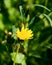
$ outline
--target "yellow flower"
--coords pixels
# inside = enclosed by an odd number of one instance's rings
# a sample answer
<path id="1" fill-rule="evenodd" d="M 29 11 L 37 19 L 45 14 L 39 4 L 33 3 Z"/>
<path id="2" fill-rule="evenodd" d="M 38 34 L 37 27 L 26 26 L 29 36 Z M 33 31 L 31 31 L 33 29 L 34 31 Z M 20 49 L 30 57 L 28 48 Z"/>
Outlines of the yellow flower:
<path id="1" fill-rule="evenodd" d="M 21 40 L 27 40 L 33 38 L 33 34 L 32 31 L 27 28 L 24 28 L 24 24 L 22 24 L 21 32 L 18 28 L 16 32 L 17 37 Z"/>

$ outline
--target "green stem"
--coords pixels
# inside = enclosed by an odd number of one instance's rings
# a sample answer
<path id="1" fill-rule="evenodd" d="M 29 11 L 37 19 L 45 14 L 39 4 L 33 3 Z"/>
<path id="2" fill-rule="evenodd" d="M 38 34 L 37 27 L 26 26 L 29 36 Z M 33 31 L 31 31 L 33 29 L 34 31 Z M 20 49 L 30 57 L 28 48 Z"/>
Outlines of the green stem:
<path id="1" fill-rule="evenodd" d="M 13 65 L 15 65 L 16 59 L 16 57 L 18 53 L 20 48 L 20 44 L 17 44 L 17 50 L 14 58 L 14 62 Z"/>
<path id="2" fill-rule="evenodd" d="M 26 54 L 28 50 L 28 40 L 27 40 L 25 41 L 24 42 L 24 50 Z"/>

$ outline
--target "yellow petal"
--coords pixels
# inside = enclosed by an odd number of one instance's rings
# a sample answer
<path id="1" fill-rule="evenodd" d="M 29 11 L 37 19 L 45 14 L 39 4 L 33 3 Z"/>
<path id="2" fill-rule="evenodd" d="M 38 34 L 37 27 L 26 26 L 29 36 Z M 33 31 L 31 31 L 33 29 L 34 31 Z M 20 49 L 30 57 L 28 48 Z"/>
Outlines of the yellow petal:
<path id="1" fill-rule="evenodd" d="M 24 29 L 24 24 L 21 29 L 21 32 L 18 28 L 17 33 L 17 37 L 21 40 L 25 40 L 33 38 L 33 35 L 32 30 L 30 30 L 27 28 Z"/>

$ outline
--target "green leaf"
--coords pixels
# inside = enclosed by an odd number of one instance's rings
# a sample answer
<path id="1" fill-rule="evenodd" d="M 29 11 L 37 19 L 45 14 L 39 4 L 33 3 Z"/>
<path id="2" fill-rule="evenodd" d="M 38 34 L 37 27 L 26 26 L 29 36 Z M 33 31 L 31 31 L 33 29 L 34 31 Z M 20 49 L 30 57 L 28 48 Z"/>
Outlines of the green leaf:
<path id="1" fill-rule="evenodd" d="M 4 28 L 3 20 L 3 16 L 4 15 L 0 14 L 0 29 L 3 30 Z"/>
<path id="2" fill-rule="evenodd" d="M 40 7 L 45 9 L 50 12 L 51 12 L 51 10 L 44 6 L 39 4 L 30 4 L 32 5 L 28 5 L 28 9 L 29 8 L 33 6 L 36 7 Z"/>
<path id="3" fill-rule="evenodd" d="M 22 17 L 23 15 L 23 10 L 22 6 L 19 6 L 20 11 L 21 15 Z"/>
<path id="4" fill-rule="evenodd" d="M 4 3 L 6 8 L 10 8 L 11 6 L 11 0 L 4 0 Z"/>
<path id="5" fill-rule="evenodd" d="M 31 25 L 34 21 L 35 17 L 33 17 L 30 22 L 29 25 Z"/>
<path id="6" fill-rule="evenodd" d="M 16 53 L 17 52 L 12 52 L 14 53 L 11 53 L 12 60 L 14 61 L 15 54 L 16 56 L 16 60 L 15 63 L 18 63 L 24 65 L 25 64 L 26 65 L 25 61 L 26 59 L 25 55 L 21 53 L 19 53 L 16 55 Z"/>
<path id="7" fill-rule="evenodd" d="M 52 21 L 50 17 L 46 14 L 43 14 L 48 20 L 50 22 L 51 28 L 52 26 Z"/>
<path id="8" fill-rule="evenodd" d="M 17 39 L 16 34 L 16 28 L 14 24 L 12 27 L 12 31 L 13 35 L 11 35 L 15 38 L 13 39 Z"/>

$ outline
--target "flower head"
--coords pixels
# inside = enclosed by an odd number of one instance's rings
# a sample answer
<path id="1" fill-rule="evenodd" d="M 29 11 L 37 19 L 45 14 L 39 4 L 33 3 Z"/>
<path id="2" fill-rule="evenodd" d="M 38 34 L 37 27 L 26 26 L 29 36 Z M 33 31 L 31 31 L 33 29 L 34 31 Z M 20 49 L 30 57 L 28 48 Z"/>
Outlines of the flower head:
<path id="1" fill-rule="evenodd" d="M 33 36 L 32 31 L 27 28 L 24 28 L 24 24 L 22 24 L 21 32 L 18 28 L 16 34 L 19 39 L 22 40 L 27 40 L 32 38 Z"/>

